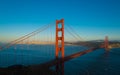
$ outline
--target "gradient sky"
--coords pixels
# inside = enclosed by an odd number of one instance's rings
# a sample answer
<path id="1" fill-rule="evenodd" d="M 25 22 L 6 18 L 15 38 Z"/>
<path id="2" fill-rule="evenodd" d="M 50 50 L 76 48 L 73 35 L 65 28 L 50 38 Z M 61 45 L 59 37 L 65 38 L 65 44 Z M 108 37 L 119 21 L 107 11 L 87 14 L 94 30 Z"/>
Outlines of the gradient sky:
<path id="1" fill-rule="evenodd" d="M 64 18 L 65 20 L 65 24 L 70 25 L 73 27 L 80 36 L 87 40 L 103 39 L 104 37 L 104 36 L 108 35 L 111 40 L 120 40 L 120 0 L 0 0 L 0 41 L 11 40 L 12 40 L 26 34 L 27 33 L 31 32 L 36 29 L 42 26 L 43 25 L 55 22 L 56 19 L 59 19 Z"/>

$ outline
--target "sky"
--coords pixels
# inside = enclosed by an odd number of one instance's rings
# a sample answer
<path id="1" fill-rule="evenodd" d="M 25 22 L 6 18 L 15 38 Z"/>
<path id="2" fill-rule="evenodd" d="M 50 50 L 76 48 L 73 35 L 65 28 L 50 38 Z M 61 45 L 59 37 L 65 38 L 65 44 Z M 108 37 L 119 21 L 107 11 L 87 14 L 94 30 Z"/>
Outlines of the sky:
<path id="1" fill-rule="evenodd" d="M 11 41 L 21 36 L 33 31 L 33 30 L 37 29 L 42 26 L 51 23 L 55 23 L 56 19 L 60 20 L 58 19 L 64 18 L 65 22 L 65 25 L 69 25 L 83 38 L 87 40 L 91 40 L 104 39 L 105 36 L 107 36 L 112 40 L 120 40 L 120 0 L 0 0 L 0 41 Z"/>

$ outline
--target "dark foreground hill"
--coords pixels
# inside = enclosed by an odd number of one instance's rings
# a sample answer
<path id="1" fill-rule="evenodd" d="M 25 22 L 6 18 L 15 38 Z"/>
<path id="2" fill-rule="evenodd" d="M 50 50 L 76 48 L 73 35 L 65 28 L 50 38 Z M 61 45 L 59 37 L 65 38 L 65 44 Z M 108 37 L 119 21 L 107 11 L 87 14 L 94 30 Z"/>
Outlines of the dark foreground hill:
<path id="1" fill-rule="evenodd" d="M 15 66 L 11 66 L 6 68 L 0 68 L 0 75 L 56 75 L 56 72 L 48 68 L 44 68 L 35 70 L 29 68 L 29 66 L 25 67 L 27 66 L 19 65 L 13 65 Z"/>

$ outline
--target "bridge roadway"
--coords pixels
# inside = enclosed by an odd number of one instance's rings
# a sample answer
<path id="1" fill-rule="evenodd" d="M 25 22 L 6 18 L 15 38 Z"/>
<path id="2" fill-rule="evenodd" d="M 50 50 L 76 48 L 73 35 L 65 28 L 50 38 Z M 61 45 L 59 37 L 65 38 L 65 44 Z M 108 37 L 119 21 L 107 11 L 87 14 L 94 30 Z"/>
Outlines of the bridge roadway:
<path id="1" fill-rule="evenodd" d="M 95 48 L 93 48 L 79 52 L 68 56 L 64 57 L 64 59 L 61 58 L 52 60 L 45 63 L 40 64 L 36 65 L 33 65 L 29 66 L 29 69 L 32 70 L 42 70 L 42 69 L 51 67 L 56 65 L 70 60 L 74 58 L 76 58 L 85 54 L 89 53 L 98 49 L 101 49 L 97 47 Z"/>

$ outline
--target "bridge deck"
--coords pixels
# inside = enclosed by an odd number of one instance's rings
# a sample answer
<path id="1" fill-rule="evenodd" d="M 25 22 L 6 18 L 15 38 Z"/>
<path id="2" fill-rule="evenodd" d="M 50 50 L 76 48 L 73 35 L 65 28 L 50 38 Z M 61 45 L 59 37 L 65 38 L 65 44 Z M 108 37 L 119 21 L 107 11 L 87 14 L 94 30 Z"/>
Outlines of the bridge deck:
<path id="1" fill-rule="evenodd" d="M 68 56 L 64 57 L 64 59 L 61 58 L 52 60 L 48 62 L 42 64 L 29 66 L 29 68 L 33 70 L 34 68 L 34 70 L 39 69 L 39 70 L 44 68 L 48 68 L 56 65 L 59 63 L 65 62 L 70 60 L 71 59 L 81 56 L 88 53 L 96 50 L 100 48 L 92 48 L 90 49 L 76 53 Z"/>

